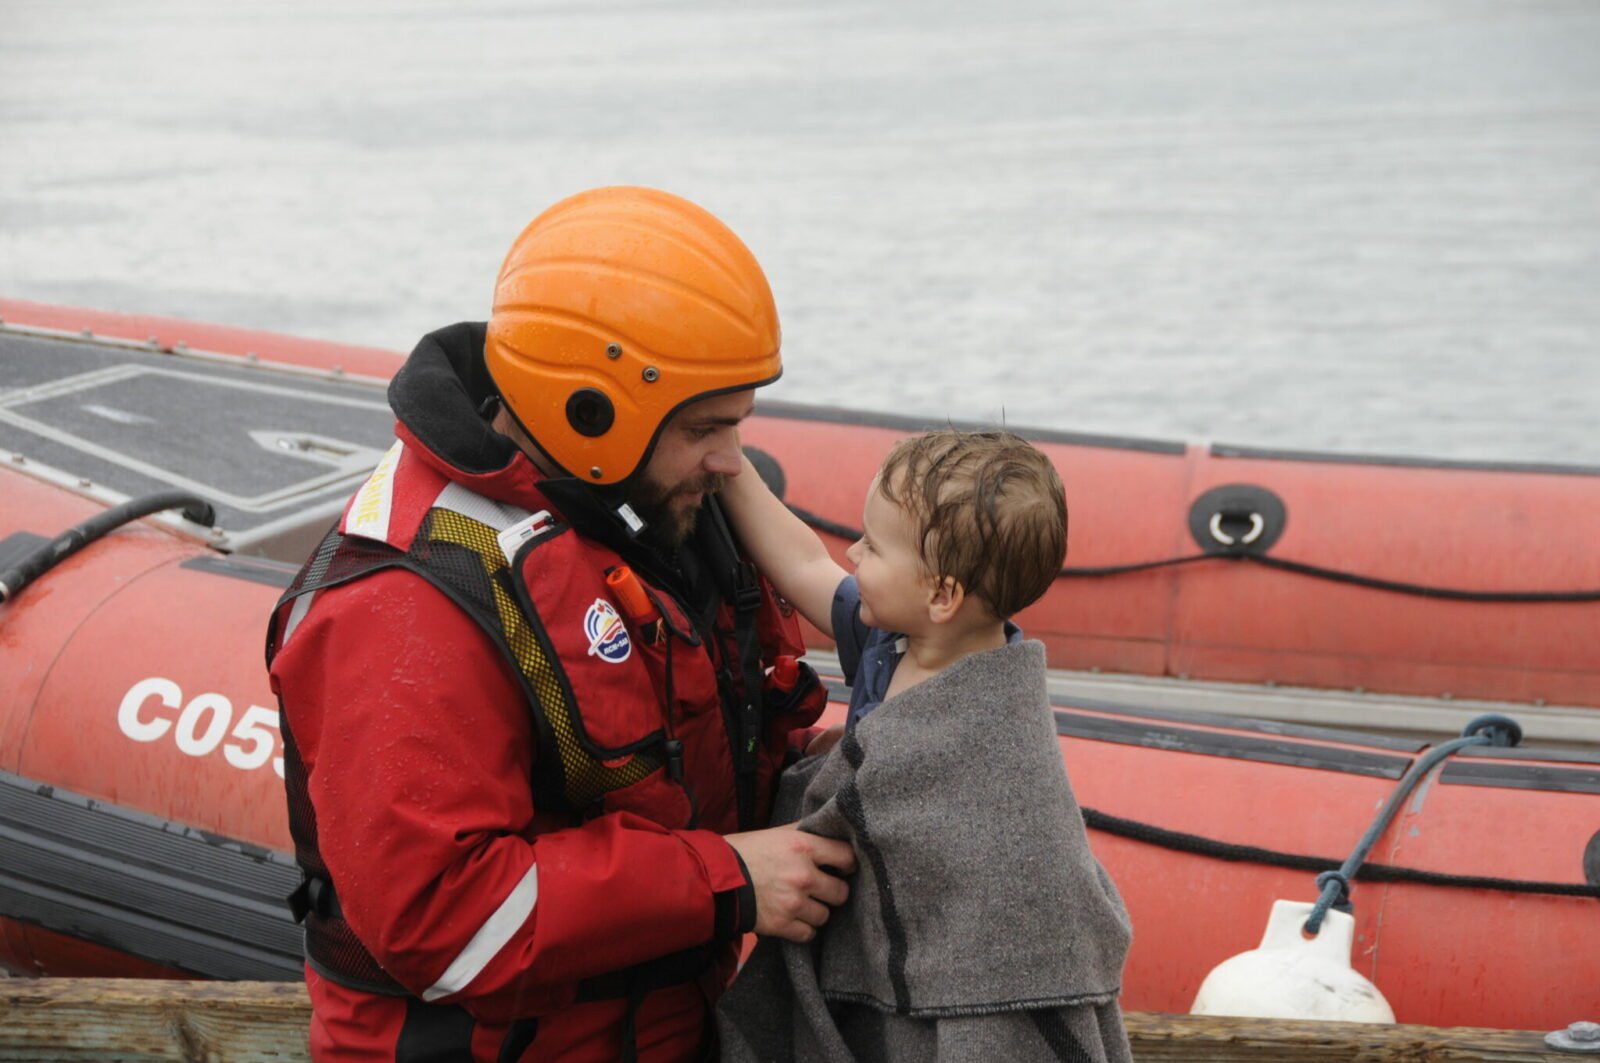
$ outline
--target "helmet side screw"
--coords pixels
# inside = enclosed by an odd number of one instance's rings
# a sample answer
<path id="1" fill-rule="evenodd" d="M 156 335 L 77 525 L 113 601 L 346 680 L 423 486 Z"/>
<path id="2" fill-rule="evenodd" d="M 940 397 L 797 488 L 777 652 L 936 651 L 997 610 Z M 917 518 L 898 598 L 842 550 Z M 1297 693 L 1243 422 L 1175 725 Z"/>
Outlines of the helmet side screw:
<path id="1" fill-rule="evenodd" d="M 644 369 L 642 373 L 642 377 L 645 382 L 650 383 L 656 382 L 659 378 L 660 374 L 658 369 L 652 365 Z"/>
<path id="2" fill-rule="evenodd" d="M 595 479 L 599 479 L 602 475 L 602 469 L 598 466 L 592 466 L 590 470 L 590 476 Z"/>
<path id="3" fill-rule="evenodd" d="M 622 351 L 622 347 L 616 343 L 609 343 L 606 347 L 606 356 L 610 359 L 615 360 L 621 357 Z"/>

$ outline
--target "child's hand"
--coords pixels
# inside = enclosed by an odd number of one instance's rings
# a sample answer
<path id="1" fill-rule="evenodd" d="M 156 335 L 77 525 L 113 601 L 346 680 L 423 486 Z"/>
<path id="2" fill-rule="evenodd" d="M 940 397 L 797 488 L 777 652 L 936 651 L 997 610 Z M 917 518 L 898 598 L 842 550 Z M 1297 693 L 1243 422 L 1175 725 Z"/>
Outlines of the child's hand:
<path id="1" fill-rule="evenodd" d="M 829 751 L 837 744 L 844 732 L 844 724 L 835 724 L 815 735 L 807 745 L 804 751 L 806 756 L 820 755 Z"/>

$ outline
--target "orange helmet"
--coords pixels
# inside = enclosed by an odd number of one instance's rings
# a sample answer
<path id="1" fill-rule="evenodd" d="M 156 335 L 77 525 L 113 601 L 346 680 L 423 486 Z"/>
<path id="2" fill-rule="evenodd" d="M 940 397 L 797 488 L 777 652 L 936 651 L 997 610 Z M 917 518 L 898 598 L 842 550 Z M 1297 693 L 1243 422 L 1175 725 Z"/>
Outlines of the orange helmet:
<path id="1" fill-rule="evenodd" d="M 666 421 L 684 405 L 710 395 L 769 384 L 781 374 L 779 322 L 771 292 L 761 268 L 746 246 L 714 216 L 682 198 L 646 188 L 612 187 L 583 192 L 556 204 L 535 219 L 515 241 L 499 273 L 485 351 L 487 367 L 509 411 L 545 454 L 568 473 L 597 484 L 619 483 L 643 468 Z"/>

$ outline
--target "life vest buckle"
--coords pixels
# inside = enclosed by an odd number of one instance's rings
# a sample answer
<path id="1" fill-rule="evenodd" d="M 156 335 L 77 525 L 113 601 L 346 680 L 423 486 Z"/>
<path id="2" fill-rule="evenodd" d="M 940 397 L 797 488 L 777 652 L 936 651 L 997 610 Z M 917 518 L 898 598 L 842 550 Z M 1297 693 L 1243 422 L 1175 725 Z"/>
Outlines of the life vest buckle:
<path id="1" fill-rule="evenodd" d="M 288 904 L 295 923 L 302 924 L 308 915 L 314 913 L 320 918 L 326 919 L 342 914 L 331 881 L 319 876 L 305 876 L 299 885 L 287 898 Z"/>

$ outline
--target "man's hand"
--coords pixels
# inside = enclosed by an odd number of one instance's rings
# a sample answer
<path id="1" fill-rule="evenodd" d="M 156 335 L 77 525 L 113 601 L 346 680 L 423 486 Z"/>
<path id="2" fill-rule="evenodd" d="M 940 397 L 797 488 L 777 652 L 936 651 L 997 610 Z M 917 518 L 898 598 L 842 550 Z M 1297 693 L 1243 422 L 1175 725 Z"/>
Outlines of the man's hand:
<path id="1" fill-rule="evenodd" d="M 804 750 L 806 756 L 820 755 L 829 751 L 835 746 L 843 735 L 845 728 L 843 724 L 835 724 L 819 732 L 809 741 Z"/>
<path id="2" fill-rule="evenodd" d="M 755 932 L 760 935 L 778 937 L 797 942 L 809 942 L 830 915 L 829 907 L 844 903 L 850 889 L 840 876 L 855 872 L 855 854 L 848 843 L 799 831 L 794 825 L 759 831 L 730 835 L 725 839 L 744 861 L 755 890 L 757 914 Z"/>

